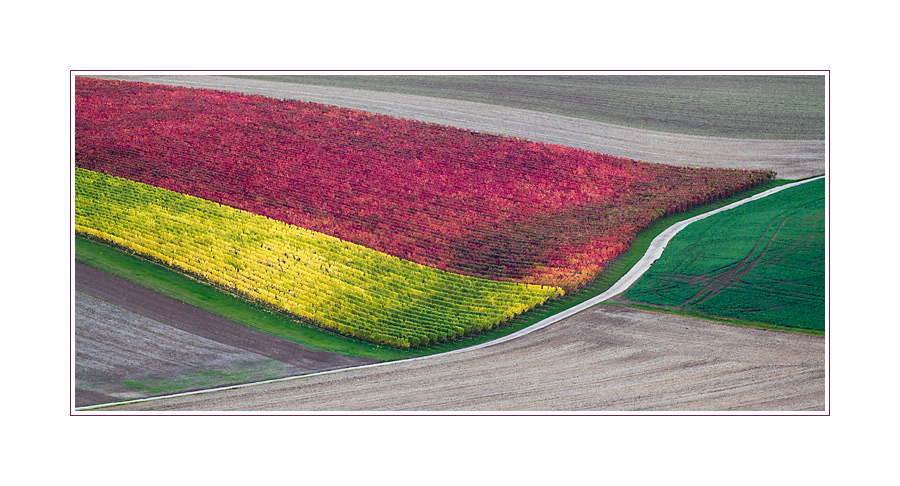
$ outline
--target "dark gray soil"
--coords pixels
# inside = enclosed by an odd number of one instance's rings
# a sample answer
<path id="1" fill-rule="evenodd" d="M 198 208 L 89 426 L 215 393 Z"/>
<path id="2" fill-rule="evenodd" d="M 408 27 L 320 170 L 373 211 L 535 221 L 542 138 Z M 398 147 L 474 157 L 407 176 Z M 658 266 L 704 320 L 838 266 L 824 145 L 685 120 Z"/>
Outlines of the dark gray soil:
<path id="1" fill-rule="evenodd" d="M 315 349 L 265 333 L 170 298 L 110 274 L 76 262 L 75 327 L 75 355 L 76 407 L 144 397 L 153 395 L 324 371 L 375 362 L 369 359 L 345 356 Z"/>

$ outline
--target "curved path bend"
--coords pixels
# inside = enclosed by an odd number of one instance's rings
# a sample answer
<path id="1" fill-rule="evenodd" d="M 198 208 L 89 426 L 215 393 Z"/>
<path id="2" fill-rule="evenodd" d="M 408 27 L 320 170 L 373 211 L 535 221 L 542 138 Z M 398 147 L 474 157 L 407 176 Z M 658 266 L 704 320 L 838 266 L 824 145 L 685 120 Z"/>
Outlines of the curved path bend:
<path id="1" fill-rule="evenodd" d="M 771 140 L 743 139 L 675 134 L 627 127 L 589 120 L 509 107 L 457 100 L 383 92 L 215 76 L 133 76 L 90 76 L 101 78 L 148 82 L 176 86 L 215 89 L 320 103 L 478 131 L 567 146 L 643 161 L 683 166 L 775 170 L 779 178 L 798 179 L 826 173 L 826 144 L 824 140 Z"/>
<path id="2" fill-rule="evenodd" d="M 556 411 L 649 410 L 756 410 L 823 411 L 826 403 L 825 340 L 813 336 L 764 331 L 618 307 L 591 307 L 624 291 L 638 279 L 662 253 L 667 243 L 682 229 L 693 222 L 818 178 L 781 186 L 673 225 L 655 239 L 642 259 L 605 293 L 516 333 L 480 345 L 431 356 L 362 366 L 343 370 L 128 403 L 109 411 L 166 411 L 191 410 L 240 411 L 382 410 L 397 411 L 428 410 Z"/>

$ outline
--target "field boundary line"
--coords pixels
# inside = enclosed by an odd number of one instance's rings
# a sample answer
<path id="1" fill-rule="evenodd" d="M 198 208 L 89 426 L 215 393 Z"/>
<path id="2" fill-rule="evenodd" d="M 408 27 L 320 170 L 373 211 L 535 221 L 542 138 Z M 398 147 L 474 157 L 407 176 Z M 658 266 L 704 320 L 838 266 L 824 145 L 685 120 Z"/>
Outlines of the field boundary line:
<path id="1" fill-rule="evenodd" d="M 639 279 L 662 254 L 667 245 L 672 238 L 690 224 L 707 218 L 714 215 L 772 195 L 780 191 L 825 178 L 823 175 L 779 186 L 724 206 L 673 224 L 653 239 L 644 255 L 628 272 L 603 293 L 549 317 L 521 330 L 499 338 L 472 346 L 429 355 L 357 366 L 261 381 L 165 395 L 74 408 L 74 411 L 86 411 L 122 405 L 137 403 L 244 388 L 254 386 L 325 375 L 354 370 L 378 367 L 457 354 L 484 348 L 519 338 L 579 313 L 605 301 L 625 291 Z"/>

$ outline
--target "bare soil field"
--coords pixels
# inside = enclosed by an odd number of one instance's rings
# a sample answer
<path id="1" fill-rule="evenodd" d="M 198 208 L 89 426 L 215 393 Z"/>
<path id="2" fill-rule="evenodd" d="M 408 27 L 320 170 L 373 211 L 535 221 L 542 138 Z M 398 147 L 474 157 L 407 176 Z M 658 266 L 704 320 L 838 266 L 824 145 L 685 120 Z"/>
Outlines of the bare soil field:
<path id="1" fill-rule="evenodd" d="M 264 333 L 175 300 L 83 264 L 76 262 L 75 329 L 75 407 L 139 398 L 165 393 L 296 375 L 371 363 L 368 359 L 343 356 L 314 349 Z"/>
<path id="2" fill-rule="evenodd" d="M 627 127 L 583 119 L 496 105 L 464 101 L 384 92 L 213 76 L 96 76 L 105 78 L 149 82 L 178 86 L 228 90 L 285 99 L 295 99 L 344 107 L 473 130 L 574 147 L 643 161 L 684 166 L 775 170 L 779 178 L 796 179 L 825 173 L 826 145 L 825 140 L 757 140 L 675 134 Z"/>
<path id="3" fill-rule="evenodd" d="M 800 140 L 825 139 L 826 79 L 825 75 L 715 75 L 694 73 L 687 75 L 633 73 L 628 75 L 609 75 L 593 73 L 584 75 L 562 74 L 527 75 L 512 73 L 504 75 L 461 74 L 322 75 L 311 73 L 293 74 L 236 74 L 229 77 L 387 92 L 477 102 L 556 114 L 657 131 L 721 137 Z"/>
<path id="4" fill-rule="evenodd" d="M 825 339 L 815 337 L 757 330 L 614 306 L 598 306 L 521 338 L 474 351 L 216 392 L 162 399 L 104 409 L 115 412 L 200 410 L 205 411 L 776 411 L 824 411 L 826 402 Z"/>

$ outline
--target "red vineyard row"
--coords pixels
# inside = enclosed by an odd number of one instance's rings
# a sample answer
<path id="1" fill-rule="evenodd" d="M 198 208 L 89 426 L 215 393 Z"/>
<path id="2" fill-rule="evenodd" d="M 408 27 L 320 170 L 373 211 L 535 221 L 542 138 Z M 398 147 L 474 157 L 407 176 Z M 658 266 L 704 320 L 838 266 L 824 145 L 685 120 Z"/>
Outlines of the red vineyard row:
<path id="1" fill-rule="evenodd" d="M 310 103 L 225 92 L 78 77 L 76 81 L 76 166 L 188 194 L 333 236 L 431 267 L 477 277 L 572 288 L 591 280 L 610 261 L 626 249 L 635 235 L 662 216 L 748 189 L 774 175 L 770 172 L 687 168 L 639 162 L 581 150 Z"/>

